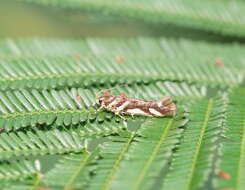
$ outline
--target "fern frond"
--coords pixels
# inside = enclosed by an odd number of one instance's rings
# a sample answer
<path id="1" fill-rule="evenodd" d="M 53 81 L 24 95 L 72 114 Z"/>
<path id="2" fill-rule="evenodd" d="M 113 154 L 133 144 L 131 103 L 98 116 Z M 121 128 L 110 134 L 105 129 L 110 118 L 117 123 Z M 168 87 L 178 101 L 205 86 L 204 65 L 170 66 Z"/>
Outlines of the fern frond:
<path id="1" fill-rule="evenodd" d="M 84 139 L 80 137 L 80 135 L 74 131 L 62 131 L 55 129 L 50 131 L 46 131 L 38 130 L 32 131 L 4 133 L 0 134 L 0 159 L 7 158 L 14 156 L 21 156 L 36 155 L 64 153 L 71 152 L 78 152 L 82 151 L 85 147 L 84 143 Z"/>
<path id="2" fill-rule="evenodd" d="M 200 83 L 209 85 L 232 86 L 240 84 L 244 80 L 243 73 L 240 69 L 233 65 L 233 66 L 222 68 L 215 66 L 214 62 L 216 58 L 213 56 L 205 56 L 201 55 L 197 57 L 183 57 L 167 58 L 164 56 L 149 57 L 145 56 L 125 56 L 122 64 L 118 64 L 113 56 L 86 57 L 82 56 L 79 60 L 75 60 L 71 57 L 48 57 L 40 58 L 36 57 L 32 58 L 2 59 L 0 66 L 0 88 L 3 90 L 9 89 L 28 88 L 44 89 L 53 88 L 61 88 L 66 86 L 75 87 L 87 87 L 95 85 L 101 85 L 129 83 L 148 83 L 158 81 L 185 81 L 191 83 Z M 235 61 L 237 58 L 233 58 Z"/>
<path id="3" fill-rule="evenodd" d="M 229 103 L 227 109 L 227 118 L 225 123 L 224 132 L 224 137 L 222 143 L 221 150 L 221 156 L 218 163 L 218 168 L 216 172 L 216 185 L 215 183 L 216 188 L 229 188 L 233 189 L 240 190 L 244 189 L 245 185 L 245 167 L 244 169 L 245 161 L 245 149 L 244 151 L 245 143 L 245 107 L 244 103 L 245 89 L 243 88 L 233 90 L 229 97 Z M 222 176 L 218 176 L 219 171 L 223 172 L 227 174 L 227 178 Z"/>
<path id="4" fill-rule="evenodd" d="M 136 136 L 136 132 L 132 134 L 126 134 L 125 136 L 121 137 L 115 137 L 115 142 L 107 142 L 103 143 L 100 153 L 102 157 L 102 159 L 98 161 L 98 167 L 95 172 L 96 174 L 92 180 L 90 181 L 89 186 L 87 189 L 101 189 L 101 190 L 109 188 L 116 172 L 117 172 L 122 161 L 125 157 L 130 145 Z"/>
<path id="5" fill-rule="evenodd" d="M 164 166 L 166 166 L 167 162 L 175 143 L 177 143 L 179 135 L 181 131 L 174 126 L 174 119 L 163 118 L 159 118 L 155 119 L 150 119 L 142 124 L 136 133 L 140 133 L 141 137 L 137 137 L 134 133 L 127 138 L 123 137 L 115 137 L 112 142 L 107 142 L 103 144 L 100 152 L 102 159 L 98 161 L 98 166 L 95 177 L 91 181 L 88 189 L 124 189 L 128 188 L 133 189 L 139 189 L 142 187 L 151 186 L 153 182 L 150 177 L 156 177 Z"/>
<path id="6" fill-rule="evenodd" d="M 4 126 L 7 131 L 13 129 L 19 129 L 20 127 L 33 126 L 37 124 L 45 124 L 49 125 L 53 123 L 60 125 L 65 125 L 76 124 L 90 120 L 95 120 L 97 115 L 102 122 L 105 118 L 105 114 L 100 114 L 100 117 L 95 112 L 95 108 L 91 107 L 90 108 L 86 107 L 86 103 L 88 105 L 94 104 L 95 100 L 91 101 L 90 94 L 93 98 L 95 95 L 91 91 L 81 90 L 82 89 L 50 90 L 45 90 L 41 91 L 33 90 L 27 91 L 29 90 L 21 90 L 0 92 L 0 112 L 1 110 L 0 120 L 1 126 Z M 91 93 L 86 95 L 86 92 Z M 111 115 L 109 112 L 107 115 Z"/>
<path id="7" fill-rule="evenodd" d="M 189 108 L 189 113 L 188 117 L 190 120 L 187 125 L 177 151 L 174 153 L 173 160 L 171 164 L 170 169 L 164 180 L 163 189 L 169 190 L 176 189 L 182 189 L 184 190 L 204 188 L 204 185 L 210 175 L 212 171 L 213 161 L 215 153 L 219 144 L 220 138 L 216 137 L 221 134 L 220 133 L 222 129 L 222 124 L 224 117 L 224 112 L 225 102 L 221 99 L 209 99 L 199 100 Z"/>
<path id="8" fill-rule="evenodd" d="M 95 159 L 98 155 L 98 150 L 97 148 L 90 153 L 88 152 L 76 154 L 72 154 L 68 156 L 66 156 L 60 160 L 58 162 L 55 167 L 46 174 L 43 180 L 43 182 L 47 184 L 47 186 L 59 189 L 70 190 L 68 189 L 73 189 L 84 188 L 84 186 L 88 185 L 88 182 L 91 177 L 90 174 L 94 169 L 93 170 L 93 166 L 95 163 Z"/>
<path id="9" fill-rule="evenodd" d="M 185 40 L 169 40 L 162 38 L 157 40 L 149 38 L 137 38 L 139 39 L 121 40 L 104 40 L 100 39 L 96 40 L 91 39 L 81 40 L 51 40 L 43 39 L 21 40 L 7 40 L 0 42 L 0 50 L 4 55 L 0 62 L 0 89 L 33 88 L 45 89 L 68 86 L 73 87 L 77 87 L 106 84 L 119 84 L 127 82 L 153 82 L 157 80 L 185 81 L 190 82 L 202 83 L 210 85 L 231 86 L 241 84 L 244 78 L 244 64 L 241 64 L 244 57 L 244 46 L 240 45 L 230 45 L 192 42 Z M 214 63 L 218 58 L 224 63 L 224 67 L 219 67 Z M 118 65 L 117 56 L 122 56 L 123 62 Z M 7 54 L 16 56 L 13 58 L 6 58 Z"/>
<path id="10" fill-rule="evenodd" d="M 41 126 L 41 128 L 47 128 L 45 129 L 39 129 L 16 131 L 18 132 L 2 133 L 0 135 L 0 159 L 6 159 L 15 156 L 43 155 L 50 154 L 60 154 L 72 152 L 80 152 L 87 148 L 87 140 L 91 137 L 104 136 L 112 134 L 117 133 L 125 129 L 125 127 L 122 123 L 109 121 L 106 121 L 102 123 L 91 123 L 89 122 L 84 125 L 82 125 L 71 127 L 56 127 L 52 126 L 54 129 L 50 129 L 46 126 Z"/>
<path id="11" fill-rule="evenodd" d="M 239 13 L 245 12 L 245 3 L 242 1 L 236 1 L 232 2 L 228 1 L 195 1 L 171 0 L 159 1 L 155 0 L 138 2 L 136 1 L 122 1 L 124 0 L 117 1 L 109 0 L 105 1 L 101 0 L 92 1 L 88 0 L 83 1 L 71 0 L 51 0 L 47 1 L 35 0 L 30 0 L 33 2 L 45 5 L 52 5 L 67 8 L 78 9 L 98 12 L 102 14 L 109 14 L 144 20 L 149 22 L 158 23 L 170 23 L 182 26 L 184 26 L 217 32 L 224 34 L 239 36 L 245 36 L 244 29 L 245 17 Z"/>
<path id="12" fill-rule="evenodd" d="M 171 157 L 173 149 L 179 141 L 180 136 L 182 131 L 177 124 L 179 123 L 173 120 L 175 119 L 153 119 L 143 124 L 139 130 L 139 134 L 143 137 L 136 139 L 131 145 L 128 154 L 122 162 L 121 161 L 120 169 L 115 175 L 111 184 L 111 189 L 151 189 L 159 178 L 163 179 L 165 174 L 162 173 L 164 169 L 168 164 L 169 158 Z"/>

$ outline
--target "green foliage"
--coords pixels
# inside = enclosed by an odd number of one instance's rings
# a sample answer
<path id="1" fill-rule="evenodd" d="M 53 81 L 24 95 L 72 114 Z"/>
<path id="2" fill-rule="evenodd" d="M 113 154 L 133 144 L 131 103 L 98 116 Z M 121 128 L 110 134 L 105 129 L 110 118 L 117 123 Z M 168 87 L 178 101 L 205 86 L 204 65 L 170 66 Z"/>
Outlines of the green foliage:
<path id="1" fill-rule="evenodd" d="M 12 180 L 21 179 L 35 175 L 38 175 L 39 171 L 37 167 L 32 163 L 26 160 L 15 160 L 10 162 L 8 161 L 1 161 L 0 179 L 2 181 L 0 182 Z"/>
<path id="2" fill-rule="evenodd" d="M 157 81 L 182 81 L 212 85 L 227 86 L 232 86 L 242 83 L 243 77 L 239 71 L 239 66 L 233 66 L 229 68 L 234 72 L 231 72 L 225 68 L 220 68 L 214 64 L 216 59 L 219 59 L 211 55 L 206 56 L 200 55 L 196 57 L 187 58 L 186 56 L 171 57 L 161 56 L 124 56 L 121 64 L 115 56 L 104 56 L 88 57 L 76 55 L 80 57 L 76 58 L 71 56 L 55 57 L 27 57 L 15 59 L 3 59 L 4 62 L 0 65 L 1 89 L 32 88 L 44 89 L 69 86 L 86 87 L 93 85 L 100 85 L 111 84 L 111 85 L 136 82 L 139 83 L 151 83 Z M 233 62 L 236 58 L 229 57 Z M 163 68 L 160 70 L 157 68 Z"/>
<path id="3" fill-rule="evenodd" d="M 56 164 L 55 168 L 48 172 L 44 179 L 45 184 L 52 186 L 55 188 L 67 190 L 74 188 L 80 188 L 84 187 L 89 184 L 88 183 L 90 176 L 89 174 L 94 170 L 93 168 L 95 163 L 96 157 L 98 154 L 98 148 L 91 153 L 87 152 L 83 154 L 72 154 L 63 158 Z"/>
<path id="4" fill-rule="evenodd" d="M 19 58 L 36 56 L 36 62 L 43 56 L 69 56 L 73 59 L 78 60 L 84 56 L 97 56 L 100 60 L 99 56 L 114 57 L 118 55 L 125 56 L 154 56 L 159 57 L 164 56 L 173 58 L 176 57 L 188 57 L 192 54 L 192 57 L 205 56 L 209 56 L 234 59 L 238 60 L 243 57 L 244 45 L 236 43 L 227 44 L 225 43 L 211 43 L 203 41 L 193 41 L 185 39 L 172 39 L 161 37 L 162 38 L 138 37 L 137 38 L 123 39 L 100 39 L 95 38 L 77 39 L 49 39 L 51 38 L 43 39 L 36 38 L 24 39 L 8 39 L 0 41 L 0 55 L 4 58 Z M 227 62 L 226 65 L 231 66 L 237 66 L 242 67 L 243 65 L 238 62 Z M 20 59 L 21 62 L 24 59 Z"/>
<path id="5" fill-rule="evenodd" d="M 223 159 L 219 160 L 216 173 L 219 173 L 219 171 L 223 171 L 228 174 L 230 179 L 226 179 L 221 176 L 217 176 L 216 181 L 216 186 L 219 188 L 233 188 L 239 190 L 244 188 L 244 178 L 245 180 L 244 165 L 245 161 L 244 154 L 245 156 L 244 147 L 245 140 L 244 136 L 245 118 L 244 120 L 245 113 L 244 100 L 243 100 L 245 93 L 245 89 L 241 88 L 239 89 L 234 89 L 232 93 L 230 94 L 229 99 L 229 104 L 227 108 L 227 119 L 224 125 L 224 135 L 223 144 L 221 148 L 220 153 Z"/>
<path id="6" fill-rule="evenodd" d="M 111 189 L 150 189 L 157 181 L 159 177 L 164 176 L 163 171 L 165 167 L 168 167 L 168 163 L 171 156 L 173 152 L 172 152 L 179 140 L 182 131 L 183 130 L 179 128 L 181 124 L 179 121 L 172 119 L 153 119 L 147 121 L 143 123 L 138 132 L 141 137 L 137 137 L 131 144 L 128 151 L 125 159 L 121 162 L 119 170 L 116 174 L 114 174 L 115 178 L 111 182 Z M 129 167 L 132 170 L 128 170 Z"/>
<path id="7" fill-rule="evenodd" d="M 55 129 L 54 130 L 44 131 L 40 130 L 21 132 L 23 131 L 7 133 L 2 133 L 0 136 L 0 142 L 1 146 L 0 151 L 0 158 L 8 158 L 14 156 L 12 155 L 19 156 L 26 156 L 32 154 L 32 155 L 43 154 L 48 154 L 46 153 L 53 154 L 71 152 L 76 152 L 81 151 L 84 147 L 84 140 L 78 134 L 71 130 L 62 131 Z"/>
<path id="8" fill-rule="evenodd" d="M 29 1 L 45 5 L 51 5 L 66 8 L 100 12 L 106 14 L 125 16 L 130 18 L 139 19 L 154 23 L 171 23 L 177 25 L 194 28 L 213 31 L 218 33 L 241 36 L 245 35 L 244 31 L 245 27 L 244 25 L 245 19 L 244 15 L 242 14 L 245 10 L 245 4 L 242 0 L 235 1 L 221 0 L 211 1 L 213 0 L 201 1 L 179 0 L 167 0 L 163 1 L 153 0 L 132 1 L 118 0 L 119 1 L 109 0 L 105 1 L 101 0 L 93 0 L 95 1 L 87 0 L 50 0 L 46 1 L 40 0 L 27 0 Z"/>
<path id="9" fill-rule="evenodd" d="M 170 166 L 170 170 L 165 179 L 164 188 L 169 190 L 174 189 L 195 189 L 204 188 L 204 184 L 207 180 L 210 175 L 212 166 L 212 162 L 216 153 L 221 135 L 222 127 L 224 118 L 225 108 L 225 101 L 218 99 L 217 100 L 211 99 L 207 100 L 206 99 L 198 101 L 189 108 L 189 113 L 188 117 L 190 121 L 187 125 L 177 151 L 174 153 L 173 160 Z"/>
<path id="10" fill-rule="evenodd" d="M 87 123 L 83 125 L 74 126 L 69 128 L 64 126 L 58 127 L 53 126 L 53 130 L 48 126 L 40 126 L 39 129 L 29 130 L 25 130 L 14 132 L 4 133 L 0 134 L 0 159 L 5 159 L 14 156 L 42 155 L 51 154 L 61 154 L 71 152 L 80 152 L 87 148 L 87 140 L 91 137 L 102 135 L 107 135 L 119 132 L 125 130 L 125 126 L 119 122 L 110 122 L 106 121 L 100 124 L 91 123 Z"/>
<path id="11" fill-rule="evenodd" d="M 122 189 L 165 190 L 228 189 L 241 190 L 245 188 L 245 149 L 245 108 L 244 101 L 245 63 L 245 46 L 241 43 L 245 33 L 244 2 L 240 0 L 235 1 L 221 0 L 192 1 L 188 0 L 143 1 L 61 0 L 29 0 L 33 2 L 78 10 L 94 11 L 102 15 L 115 15 L 147 21 L 153 25 L 167 23 L 179 26 L 180 39 L 139 37 L 130 39 L 99 39 L 94 38 L 78 39 L 0 39 L 0 187 L 5 190 L 39 190 Z M 177 107 L 177 114 L 173 116 L 157 118 L 138 116 L 119 116 L 104 109 L 100 110 L 95 101 L 96 95 L 101 95 L 102 89 L 108 89 L 114 96 L 124 92 L 130 97 L 148 100 L 158 100 L 164 96 L 171 96 Z M 181 27 L 190 29 L 212 31 L 219 35 L 231 35 L 225 43 L 201 42 L 181 38 Z M 47 169 L 42 156 L 50 157 L 50 155 L 59 157 L 55 164 Z M 238 39 L 238 43 L 227 43 Z"/>

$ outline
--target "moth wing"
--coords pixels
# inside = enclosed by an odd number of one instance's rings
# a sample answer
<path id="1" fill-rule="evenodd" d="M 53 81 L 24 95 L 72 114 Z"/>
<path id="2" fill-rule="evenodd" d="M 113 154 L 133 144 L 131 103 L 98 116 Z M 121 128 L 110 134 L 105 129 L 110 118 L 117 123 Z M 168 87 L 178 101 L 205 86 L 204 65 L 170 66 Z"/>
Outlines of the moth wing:
<path id="1" fill-rule="evenodd" d="M 162 98 L 158 101 L 160 105 L 161 104 L 163 106 L 168 106 L 166 105 L 172 104 L 172 100 L 171 97 L 167 96 L 166 96 Z"/>
<path id="2" fill-rule="evenodd" d="M 162 109 L 167 110 L 167 114 L 165 115 L 175 115 L 176 113 L 176 106 L 174 102 L 172 101 L 171 97 L 167 96 L 166 96 L 162 98 L 158 101 L 158 103 L 159 107 L 164 108 Z"/>
<path id="3" fill-rule="evenodd" d="M 176 105 L 173 103 L 172 103 L 167 106 L 169 110 L 170 113 L 174 115 L 176 114 Z"/>

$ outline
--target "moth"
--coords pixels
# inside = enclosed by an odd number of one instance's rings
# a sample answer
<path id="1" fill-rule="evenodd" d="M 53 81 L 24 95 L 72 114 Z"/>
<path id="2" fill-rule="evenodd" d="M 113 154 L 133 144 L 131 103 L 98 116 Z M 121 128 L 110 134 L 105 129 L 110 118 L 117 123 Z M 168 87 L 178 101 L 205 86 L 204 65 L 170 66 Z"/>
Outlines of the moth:
<path id="1" fill-rule="evenodd" d="M 119 115 L 123 114 L 135 116 L 134 115 L 144 116 L 159 117 L 175 115 L 176 113 L 176 106 L 171 99 L 171 98 L 166 96 L 159 100 L 155 101 L 142 100 L 128 97 L 125 93 L 121 93 L 119 96 L 115 96 L 109 93 L 111 92 L 105 90 L 100 92 L 103 94 L 100 97 L 97 93 L 96 98 L 96 103 L 102 106 L 100 108 L 104 108 L 109 111 L 113 112 L 118 115 Z"/>

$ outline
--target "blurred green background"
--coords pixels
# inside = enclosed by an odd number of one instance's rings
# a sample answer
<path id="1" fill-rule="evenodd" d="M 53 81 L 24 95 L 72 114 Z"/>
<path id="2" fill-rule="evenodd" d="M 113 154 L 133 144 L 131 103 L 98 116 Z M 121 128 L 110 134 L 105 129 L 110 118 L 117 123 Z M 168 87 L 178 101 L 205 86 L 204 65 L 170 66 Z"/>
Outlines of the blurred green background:
<path id="1" fill-rule="evenodd" d="M 160 37 L 161 36 L 176 38 L 189 38 L 195 40 L 206 39 L 204 40 L 227 42 L 234 41 L 240 41 L 240 39 L 223 37 L 209 32 L 200 31 L 192 29 L 186 29 L 176 26 L 165 24 L 157 24 L 159 25 L 144 23 L 141 21 L 130 21 L 125 18 L 106 16 L 102 16 L 97 13 L 89 13 L 71 10 L 60 9 L 52 7 L 44 7 L 37 5 L 14 0 L 0 0 L 0 38 L 29 37 L 45 37 L 72 38 L 95 37 L 125 37 L 148 36 Z"/>
<path id="2" fill-rule="evenodd" d="M 101 17 L 101 15 L 96 15 L 89 13 L 73 12 L 75 11 L 57 9 L 50 7 L 49 8 L 21 2 L 12 0 L 0 0 L 0 27 L 1 25 L 0 36 L 1 38 L 6 37 L 76 37 L 96 37 L 94 36 L 103 37 L 117 37 L 121 36 L 125 37 L 139 35 L 161 35 L 160 29 L 156 28 L 151 28 L 154 26 L 146 26 L 143 24 L 137 24 L 137 22 L 132 23 L 128 23 L 126 20 L 110 18 L 110 17 Z"/>

